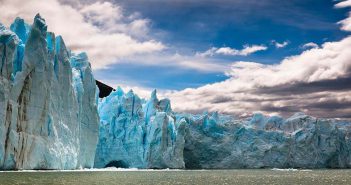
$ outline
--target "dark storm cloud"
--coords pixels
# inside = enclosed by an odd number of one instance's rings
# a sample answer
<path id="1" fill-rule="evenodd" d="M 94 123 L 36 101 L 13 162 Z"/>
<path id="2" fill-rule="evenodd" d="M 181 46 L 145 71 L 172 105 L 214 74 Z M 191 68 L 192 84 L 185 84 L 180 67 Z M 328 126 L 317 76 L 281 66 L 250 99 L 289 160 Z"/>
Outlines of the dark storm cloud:
<path id="1" fill-rule="evenodd" d="M 242 94 L 246 91 L 240 92 L 235 92 L 229 95 L 218 95 L 213 97 L 210 101 L 211 104 L 233 104 L 239 107 L 244 107 L 243 104 L 248 104 L 247 109 L 268 112 L 275 112 L 284 117 L 288 117 L 297 112 L 304 112 L 310 115 L 322 118 L 332 118 L 351 119 L 351 101 L 342 97 L 344 97 L 351 93 L 351 76 L 341 78 L 328 80 L 324 80 L 308 83 L 287 84 L 279 86 L 259 88 L 248 93 L 247 92 L 247 97 L 237 98 L 234 94 Z M 209 96 L 209 92 L 203 91 L 200 95 L 204 97 Z M 231 109 L 225 111 L 230 114 Z M 237 107 L 233 106 L 233 110 Z M 193 111 L 198 113 L 200 111 Z"/>
<path id="2" fill-rule="evenodd" d="M 325 80 L 307 83 L 306 82 L 293 84 L 286 84 L 278 86 L 270 87 L 264 87 L 260 88 L 255 92 L 258 94 L 265 94 L 286 95 L 306 94 L 310 93 L 328 91 L 340 91 L 351 90 L 351 76 L 348 77 L 335 79 Z"/>
<path id="3" fill-rule="evenodd" d="M 339 109 L 346 109 L 351 108 L 351 102 L 346 101 L 346 102 L 334 100 L 335 101 L 330 100 L 329 101 L 323 102 L 312 103 L 310 104 L 305 106 L 305 108 L 312 109 L 319 108 L 317 109 L 322 109 L 327 111 L 327 110 L 331 111 Z"/>
<path id="4" fill-rule="evenodd" d="M 211 103 L 217 104 L 220 103 L 224 103 L 229 101 L 233 101 L 233 98 L 231 97 L 221 96 L 217 96 L 219 97 L 214 97 L 211 101 Z"/>
<path id="5" fill-rule="evenodd" d="M 264 102 L 281 101 L 295 100 L 295 98 L 291 97 L 283 97 L 265 98 L 247 98 L 235 99 L 234 97 L 224 96 L 217 96 L 219 97 L 214 97 L 210 102 L 210 103 L 217 104 L 229 102 L 248 102 L 255 103 Z"/>
<path id="6" fill-rule="evenodd" d="M 274 112 L 278 112 L 286 114 L 288 116 L 292 114 L 290 113 L 293 113 L 301 111 L 300 109 L 295 106 L 291 106 L 277 107 L 270 105 L 264 105 L 266 106 L 261 106 L 260 109 L 261 111 Z M 283 116 L 285 116 L 284 114 Z"/>
<path id="7" fill-rule="evenodd" d="M 316 108 L 311 110 L 305 111 L 305 113 L 319 118 L 338 118 L 344 120 L 351 120 L 351 109 L 339 110 L 330 111 L 328 115 L 328 111 L 327 113 L 325 109 L 320 109 Z M 332 116 L 329 115 L 332 114 Z"/>

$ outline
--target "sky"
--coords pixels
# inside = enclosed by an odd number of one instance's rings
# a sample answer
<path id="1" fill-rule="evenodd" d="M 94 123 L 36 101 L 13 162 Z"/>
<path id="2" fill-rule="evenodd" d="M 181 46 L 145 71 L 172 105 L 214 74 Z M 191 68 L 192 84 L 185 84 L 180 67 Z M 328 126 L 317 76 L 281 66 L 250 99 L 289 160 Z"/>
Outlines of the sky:
<path id="1" fill-rule="evenodd" d="M 341 1 L 329 0 L 216 0 L 122 0 L 97 1 L 87 0 L 30 0 L 26 1 L 16 0 L 0 0 L 0 22 L 8 26 L 18 15 L 30 23 L 38 11 L 46 20 L 49 30 L 63 36 L 66 43 L 73 52 L 87 52 L 92 65 L 95 78 L 113 87 L 121 86 L 126 90 L 131 88 L 142 97 L 147 98 L 153 89 L 157 89 L 160 97 L 170 97 L 174 111 L 197 113 L 205 111 L 216 111 L 241 117 L 248 116 L 255 112 L 261 112 L 270 115 L 290 116 L 296 112 L 304 112 L 313 116 L 331 118 L 351 118 L 351 37 L 349 37 L 351 29 L 350 0 Z"/>

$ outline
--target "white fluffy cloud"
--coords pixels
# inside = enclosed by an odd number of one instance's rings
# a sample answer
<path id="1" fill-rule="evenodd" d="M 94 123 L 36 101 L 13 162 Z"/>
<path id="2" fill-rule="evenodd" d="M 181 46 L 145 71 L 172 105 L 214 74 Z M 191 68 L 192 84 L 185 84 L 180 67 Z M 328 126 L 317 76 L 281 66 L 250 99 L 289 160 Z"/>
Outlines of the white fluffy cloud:
<path id="1" fill-rule="evenodd" d="M 166 51 L 167 47 L 161 42 L 154 40 L 150 35 L 150 20 L 141 17 L 138 13 L 126 14 L 123 8 L 114 3 L 99 1 L 92 3 L 79 3 L 83 1 L 35 0 L 29 0 L 25 1 L 19 0 L 0 0 L 0 22 L 8 26 L 13 22 L 16 17 L 21 17 L 31 24 L 36 13 L 40 13 L 46 20 L 49 30 L 63 36 L 67 46 L 75 52 L 87 52 L 91 63 L 94 70 L 104 69 L 113 64 L 133 61 L 140 65 L 149 65 L 174 67 L 194 70 L 202 72 L 222 72 L 230 68 L 228 65 L 223 65 L 208 58 L 196 56 L 179 54 Z M 246 47 L 241 53 L 253 52 L 255 48 Z"/>
<path id="2" fill-rule="evenodd" d="M 49 31 L 52 31 L 63 36 L 68 46 L 75 51 L 86 51 L 88 54 L 94 69 L 104 68 L 111 64 L 117 63 L 122 58 L 139 54 L 146 54 L 160 51 L 166 48 L 162 43 L 151 39 L 139 39 L 147 37 L 144 35 L 148 33 L 148 28 L 149 20 L 140 18 L 134 14 L 130 15 L 125 15 L 121 7 L 108 2 L 98 2 L 91 4 L 83 5 L 79 4 L 74 7 L 61 3 L 57 0 L 30 0 L 26 1 L 18 0 L 0 0 L 0 22 L 9 25 L 17 16 L 25 19 L 28 23 L 32 23 L 35 14 L 40 13 L 46 20 L 49 27 Z"/>
<path id="3" fill-rule="evenodd" d="M 348 37 L 338 42 L 332 42 L 326 43 L 319 49 L 313 49 L 305 51 L 300 55 L 288 57 L 279 64 L 275 65 L 267 65 L 251 62 L 237 62 L 232 65 L 232 70 L 227 74 L 232 77 L 225 81 L 208 85 L 195 89 L 191 88 L 181 91 L 165 95 L 170 97 L 176 111 L 199 112 L 206 110 L 238 115 L 246 115 L 256 111 L 260 111 L 267 114 L 276 113 L 289 113 L 299 111 L 303 111 L 313 115 L 324 117 L 335 116 L 342 113 L 346 114 L 351 112 L 350 108 L 345 108 L 336 112 L 327 112 L 319 110 L 315 110 L 316 108 L 308 108 L 309 104 L 328 102 L 351 102 L 351 92 L 347 90 L 341 92 L 325 91 L 322 89 L 317 92 L 313 92 L 306 94 L 295 94 L 283 95 L 271 93 L 262 93 L 261 88 L 277 89 L 281 86 L 287 85 L 293 87 L 300 83 L 305 84 L 334 79 L 342 78 L 350 74 L 351 68 L 351 37 Z M 294 110 L 286 111 L 290 107 L 294 107 Z M 304 91 L 303 87 L 299 90 Z"/>
<path id="4" fill-rule="evenodd" d="M 310 42 L 305 44 L 301 47 L 304 49 L 319 48 L 319 45 L 313 42 Z"/>
<path id="5" fill-rule="evenodd" d="M 268 65 L 252 62 L 235 62 L 232 66 L 232 70 L 227 73 L 231 78 L 225 81 L 213 84 L 209 84 L 199 88 L 189 88 L 182 91 L 166 94 L 172 100 L 174 109 L 177 111 L 200 112 L 206 110 L 232 114 L 244 116 L 255 111 L 260 111 L 267 114 L 278 113 L 282 114 L 302 111 L 316 116 L 325 117 L 346 117 L 351 118 L 351 91 L 348 84 L 338 83 L 338 79 L 347 79 L 344 83 L 348 83 L 351 76 L 351 38 L 350 36 L 336 42 L 326 42 L 319 48 L 314 48 L 304 51 L 299 55 L 288 57 L 278 64 L 272 65 Z M 351 1 L 344 1 L 339 7 L 351 6 Z M 342 22 L 343 25 L 342 30 L 351 25 L 346 22 Z M 345 20 L 351 20 L 351 16 Z"/>
<path id="6" fill-rule="evenodd" d="M 339 24 L 343 25 L 342 26 L 341 29 L 347 31 L 351 31 L 351 11 L 349 14 L 349 17 L 339 22 Z M 351 0 L 348 0 L 340 2 L 334 6 L 337 8 L 342 8 L 351 7 Z"/>
<path id="7" fill-rule="evenodd" d="M 286 47 L 289 43 L 288 41 L 283 41 L 285 42 L 280 43 L 274 40 L 273 39 L 272 44 L 275 44 L 273 45 L 277 48 L 282 48 Z"/>
<path id="8" fill-rule="evenodd" d="M 82 6 L 78 6 L 79 12 L 85 17 L 86 21 L 94 25 L 98 25 L 105 33 L 127 33 L 132 36 L 138 38 L 147 38 L 149 31 L 149 25 L 150 21 L 148 19 L 144 19 L 138 18 L 137 14 L 134 14 L 127 16 L 124 14 L 123 9 L 119 6 L 112 4 L 109 2 L 95 2 L 95 3 Z"/>
<path id="9" fill-rule="evenodd" d="M 196 53 L 196 56 L 206 57 L 211 56 L 218 54 L 221 55 L 240 56 L 247 56 L 251 54 L 255 53 L 259 51 L 263 51 L 268 49 L 266 46 L 262 45 L 246 45 L 242 47 L 244 48 L 240 50 L 239 50 L 228 47 L 223 47 L 219 48 L 213 47 L 206 51 L 202 53 Z"/>
<path id="10" fill-rule="evenodd" d="M 351 0 L 346 0 L 341 2 L 340 2 L 335 5 L 336 8 L 342 8 L 351 7 Z"/>

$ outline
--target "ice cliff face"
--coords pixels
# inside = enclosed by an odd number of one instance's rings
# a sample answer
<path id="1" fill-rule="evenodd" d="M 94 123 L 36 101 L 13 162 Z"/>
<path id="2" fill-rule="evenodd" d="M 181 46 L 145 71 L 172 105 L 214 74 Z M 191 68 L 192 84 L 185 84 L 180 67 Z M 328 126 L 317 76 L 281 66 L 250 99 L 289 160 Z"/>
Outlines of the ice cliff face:
<path id="1" fill-rule="evenodd" d="M 254 114 L 251 118 L 243 119 L 236 119 L 230 116 L 220 115 L 216 113 L 199 115 L 183 114 L 172 112 L 169 100 L 158 100 L 154 91 L 149 100 L 145 102 L 132 92 L 125 94 L 120 88 L 99 103 L 99 113 L 101 118 L 99 142 L 95 160 L 95 167 L 115 166 L 122 167 L 155 168 L 175 168 L 202 169 L 247 168 L 351 168 L 351 124 L 347 122 L 340 122 L 335 120 L 319 119 L 299 113 L 287 119 L 276 116 L 266 117 L 261 114 Z"/>
<path id="2" fill-rule="evenodd" d="M 56 37 L 53 33 L 47 32 L 47 27 L 44 19 L 37 15 L 32 26 L 28 25 L 18 17 L 11 26 L 10 30 L 0 24 L 0 169 L 75 169 L 81 167 L 93 167 L 98 134 L 98 117 L 96 105 L 96 88 L 95 81 L 92 75 L 90 65 L 85 54 L 75 55 L 68 50 L 60 36 Z"/>
<path id="3" fill-rule="evenodd" d="M 131 91 L 125 94 L 119 87 L 115 92 L 113 92 L 107 97 L 101 100 L 98 109 L 100 117 L 99 139 L 95 159 L 95 167 L 101 168 L 109 166 L 124 167 L 149 168 L 184 168 L 183 154 L 185 129 L 186 123 L 183 119 L 177 121 L 171 110 L 169 99 L 158 100 L 154 91 L 149 101 L 145 102 Z"/>
<path id="4" fill-rule="evenodd" d="M 211 116 L 205 115 L 197 117 L 188 117 L 188 130 L 185 138 L 184 159 L 187 168 L 295 168 L 351 168 L 351 145 L 350 141 L 351 132 L 350 123 L 342 125 L 334 120 L 319 119 L 299 113 L 285 120 L 280 117 L 266 117 L 261 114 L 256 114 L 251 118 L 244 120 L 224 119 L 215 114 Z"/>
<path id="5" fill-rule="evenodd" d="M 215 113 L 211 114 L 195 115 L 172 112 L 169 99 L 158 100 L 155 90 L 148 101 L 141 99 L 132 91 L 125 93 L 119 88 L 104 99 L 99 99 L 97 90 L 89 62 L 85 53 L 75 55 L 67 49 L 62 38 L 47 31 L 46 21 L 37 15 L 32 26 L 17 18 L 9 29 L 0 24 L 0 170 L 7 169 L 70 169 L 95 167 L 100 168 L 111 166 L 145 168 L 187 168 L 191 169 L 216 168 L 305 168 L 351 168 L 351 123 L 317 118 L 298 113 L 287 119 L 275 116 L 267 117 L 261 114 L 256 114 L 246 119 L 237 119 Z"/>

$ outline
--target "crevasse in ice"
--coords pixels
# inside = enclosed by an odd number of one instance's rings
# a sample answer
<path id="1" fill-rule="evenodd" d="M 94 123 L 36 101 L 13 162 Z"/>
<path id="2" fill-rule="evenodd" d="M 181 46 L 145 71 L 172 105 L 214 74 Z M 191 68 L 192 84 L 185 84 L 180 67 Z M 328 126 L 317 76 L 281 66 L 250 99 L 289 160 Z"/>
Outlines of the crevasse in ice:
<path id="1" fill-rule="evenodd" d="M 34 19 L 33 25 L 29 25 L 19 18 L 10 26 L 10 30 L 0 24 L 0 169 L 73 169 L 93 166 L 98 134 L 98 118 L 96 100 L 96 87 L 89 63 L 85 54 L 75 55 L 67 49 L 63 40 L 60 36 L 55 37 L 54 33 L 47 32 L 47 26 L 44 19 L 38 14 Z"/>

